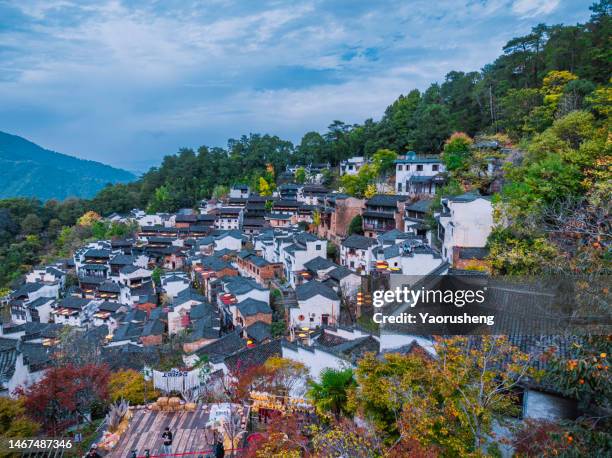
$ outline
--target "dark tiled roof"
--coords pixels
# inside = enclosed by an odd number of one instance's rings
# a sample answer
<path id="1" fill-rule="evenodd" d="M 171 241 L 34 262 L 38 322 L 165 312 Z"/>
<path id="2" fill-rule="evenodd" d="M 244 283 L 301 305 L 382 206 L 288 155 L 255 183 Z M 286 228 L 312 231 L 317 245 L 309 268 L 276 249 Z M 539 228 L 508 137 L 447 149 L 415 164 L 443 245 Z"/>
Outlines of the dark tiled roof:
<path id="1" fill-rule="evenodd" d="M 377 241 L 375 239 L 363 236 L 357 234 L 353 234 L 345 239 L 342 243 L 342 246 L 349 248 L 363 249 L 365 250 L 373 246 L 377 245 Z"/>
<path id="2" fill-rule="evenodd" d="M 107 249 L 88 249 L 84 254 L 85 257 L 107 258 L 109 258 L 111 254 L 111 251 Z"/>
<path id="3" fill-rule="evenodd" d="M 112 265 L 130 265 L 134 263 L 136 259 L 136 257 L 131 255 L 119 254 L 112 258 L 109 263 Z"/>
<path id="4" fill-rule="evenodd" d="M 12 297 L 17 298 L 23 296 L 28 296 L 29 294 L 30 293 L 35 292 L 42 288 L 45 284 L 41 282 L 37 282 L 35 283 L 26 283 L 23 285 L 11 295 Z"/>
<path id="5" fill-rule="evenodd" d="M 204 346 L 196 351 L 197 356 L 207 356 L 210 362 L 221 362 L 228 356 L 245 347 L 246 343 L 240 336 L 238 330 L 237 330 L 223 336 L 214 342 Z"/>
<path id="6" fill-rule="evenodd" d="M 145 324 L 142 332 L 142 336 L 146 336 L 161 335 L 165 332 L 165 325 L 162 321 L 158 319 L 150 320 Z"/>
<path id="7" fill-rule="evenodd" d="M 491 196 L 483 196 L 481 195 L 477 192 L 470 192 L 460 195 L 456 196 L 448 197 L 449 202 L 459 202 L 466 203 L 471 202 L 480 198 L 486 199 L 487 200 L 491 200 Z"/>
<path id="8" fill-rule="evenodd" d="M 302 301 L 307 300 L 318 295 L 321 295 L 326 298 L 332 300 L 340 300 L 336 292 L 328 286 L 322 283 L 315 280 L 313 280 L 298 286 L 295 290 L 297 299 Z"/>
<path id="9" fill-rule="evenodd" d="M 406 210 L 409 211 L 424 213 L 428 212 L 430 208 L 433 203 L 433 199 L 423 199 L 406 206 Z"/>
<path id="10" fill-rule="evenodd" d="M 334 269 L 328 272 L 327 275 L 331 278 L 338 281 L 350 275 L 355 273 L 349 269 L 343 266 L 339 266 Z"/>
<path id="11" fill-rule="evenodd" d="M 64 308 L 68 308 L 78 310 L 80 310 L 92 301 L 88 300 L 90 299 L 86 299 L 70 296 L 69 296 L 59 301 L 59 306 Z"/>
<path id="12" fill-rule="evenodd" d="M 121 290 L 120 286 L 118 284 L 108 280 L 103 283 L 98 287 L 98 291 L 111 292 L 115 293 L 119 293 Z"/>
<path id="13" fill-rule="evenodd" d="M 257 321 L 246 328 L 247 335 L 252 338 L 258 342 L 262 342 L 267 339 L 271 339 L 271 329 L 269 324 L 265 322 L 261 321 Z"/>
<path id="14" fill-rule="evenodd" d="M 239 373 L 242 371 L 255 366 L 262 366 L 270 358 L 276 356 L 282 356 L 282 353 L 280 340 L 274 340 L 257 346 L 241 350 L 226 358 L 225 359 L 225 363 L 229 370 L 234 373 Z"/>
<path id="15" fill-rule="evenodd" d="M 246 317 L 251 316 L 262 313 L 263 314 L 271 314 L 272 311 L 269 305 L 265 302 L 249 298 L 241 302 L 236 305 L 242 316 Z"/>
<path id="16" fill-rule="evenodd" d="M 317 257 L 303 264 L 309 270 L 313 271 L 324 270 L 335 266 L 336 264 L 329 260 L 318 255 Z"/>
<path id="17" fill-rule="evenodd" d="M 255 289 L 262 291 L 267 290 L 258 284 L 253 280 L 247 278 L 241 277 L 235 276 L 237 277 L 231 277 L 224 279 L 226 282 L 226 288 L 230 293 L 237 294 L 245 294 Z"/>
<path id="18" fill-rule="evenodd" d="M 124 305 L 119 303 L 107 301 L 103 301 L 98 307 L 98 310 L 108 312 L 115 312 L 122 307 L 124 307 Z"/>
<path id="19" fill-rule="evenodd" d="M 383 206 L 396 207 L 398 202 L 407 200 L 406 196 L 391 195 L 383 194 L 378 194 L 366 201 L 366 206 Z"/>

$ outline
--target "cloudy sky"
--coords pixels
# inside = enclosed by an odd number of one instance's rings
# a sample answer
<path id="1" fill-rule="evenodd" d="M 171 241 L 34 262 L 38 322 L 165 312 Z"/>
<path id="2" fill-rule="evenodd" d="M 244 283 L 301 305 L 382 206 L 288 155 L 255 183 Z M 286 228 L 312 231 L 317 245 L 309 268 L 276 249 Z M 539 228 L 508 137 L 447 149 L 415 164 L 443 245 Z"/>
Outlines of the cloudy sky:
<path id="1" fill-rule="evenodd" d="M 0 130 L 21 135 L 47 148 L 133 170 L 143 170 L 183 146 L 225 146 L 227 139 L 252 132 L 271 133 L 296 142 L 309 130 L 323 131 L 334 118 L 353 123 L 370 117 L 377 119 L 398 95 L 443 79 L 448 70 L 477 70 L 497 56 L 508 39 L 528 32 L 537 22 L 571 24 L 588 20 L 590 0 L 405 0 L 401 1 L 321 0 L 162 0 L 156 1 L 0 0 Z"/>

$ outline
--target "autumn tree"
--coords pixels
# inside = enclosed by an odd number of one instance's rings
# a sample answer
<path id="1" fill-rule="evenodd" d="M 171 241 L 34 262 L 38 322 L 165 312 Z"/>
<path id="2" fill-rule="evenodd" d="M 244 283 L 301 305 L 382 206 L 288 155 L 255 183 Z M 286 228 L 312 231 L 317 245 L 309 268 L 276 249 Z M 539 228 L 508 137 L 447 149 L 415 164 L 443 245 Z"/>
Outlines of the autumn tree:
<path id="1" fill-rule="evenodd" d="M 479 453 L 484 446 L 493 426 L 494 420 L 500 420 L 517 409 L 512 389 L 528 375 L 530 370 L 530 358 L 510 345 L 506 337 L 485 336 L 481 337 L 458 337 L 439 339 L 435 342 L 435 357 L 418 350 L 408 355 L 388 354 L 382 360 L 370 355 L 361 360 L 356 371 L 358 387 L 351 395 L 350 403 L 360 416 L 370 422 L 382 434 L 386 436 L 386 442 L 393 448 L 396 444 L 416 442 L 427 450 L 438 449 L 442 455 L 457 456 L 468 456 Z"/>
<path id="2" fill-rule="evenodd" d="M 19 394 L 23 397 L 26 410 L 31 418 L 40 423 L 47 432 L 57 435 L 71 424 L 76 422 L 79 417 L 85 419 L 91 414 L 93 408 L 102 404 L 108 400 L 108 389 L 109 369 L 103 365 L 89 365 L 78 367 L 69 364 L 62 367 L 52 367 L 46 371 L 44 377 L 36 383 L 26 388 L 20 390 Z"/>
<path id="3" fill-rule="evenodd" d="M 95 221 L 99 221 L 102 217 L 97 213 L 93 211 L 88 211 L 79 218 L 77 222 L 78 225 L 86 227 L 90 227 Z"/>
<path id="4" fill-rule="evenodd" d="M 308 378 L 309 370 L 303 363 L 289 359 L 275 356 L 268 359 L 264 364 L 264 368 L 267 372 L 266 379 L 266 391 L 279 395 L 301 395 L 305 390 Z"/>
<path id="5" fill-rule="evenodd" d="M 116 402 L 122 399 L 126 400 L 132 405 L 143 405 L 147 400 L 156 399 L 160 394 L 154 390 L 152 381 L 145 381 L 143 375 L 135 370 L 128 369 L 114 372 L 110 375 L 108 385 L 109 398 L 112 402 Z M 145 390 L 146 392 L 146 400 L 145 397 Z"/>
<path id="6" fill-rule="evenodd" d="M 29 438 L 35 436 L 40 429 L 40 425 L 28 418 L 25 405 L 23 398 L 17 399 L 13 399 L 6 397 L 0 397 L 0 438 Z"/>

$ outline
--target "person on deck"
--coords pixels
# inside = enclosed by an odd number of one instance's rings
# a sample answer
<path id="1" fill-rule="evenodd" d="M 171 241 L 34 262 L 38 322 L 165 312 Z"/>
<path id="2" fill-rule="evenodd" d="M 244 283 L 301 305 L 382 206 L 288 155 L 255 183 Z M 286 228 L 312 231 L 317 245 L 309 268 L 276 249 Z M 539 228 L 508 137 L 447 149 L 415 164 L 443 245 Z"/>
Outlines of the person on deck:
<path id="1" fill-rule="evenodd" d="M 97 451 L 97 446 L 94 444 L 90 449 L 88 453 L 86 454 L 86 458 L 101 458 L 100 454 Z"/>
<path id="2" fill-rule="evenodd" d="M 166 427 L 165 430 L 162 435 L 163 443 L 162 450 L 162 454 L 166 455 L 170 455 L 172 452 L 172 447 L 171 449 L 173 439 L 173 435 L 169 428 L 170 427 Z"/>
<path id="3" fill-rule="evenodd" d="M 218 440 L 215 445 L 214 452 L 214 454 L 215 458 L 224 458 L 225 454 L 224 448 L 223 444 L 221 440 Z"/>

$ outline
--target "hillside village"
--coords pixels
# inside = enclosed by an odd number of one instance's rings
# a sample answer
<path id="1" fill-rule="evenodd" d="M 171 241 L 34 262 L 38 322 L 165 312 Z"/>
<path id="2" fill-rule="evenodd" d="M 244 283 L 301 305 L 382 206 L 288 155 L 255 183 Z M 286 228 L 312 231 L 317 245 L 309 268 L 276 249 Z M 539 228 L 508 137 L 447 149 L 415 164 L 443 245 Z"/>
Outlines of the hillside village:
<path id="1" fill-rule="evenodd" d="M 0 332 L 2 348 L 2 395 L 14 396 L 19 387 L 30 386 L 43 379 L 70 328 L 113 370 L 207 371 L 197 384 L 197 399 L 218 392 L 273 357 L 297 361 L 314 382 L 319 382 L 323 370 L 353 367 L 368 353 L 381 356 L 388 353 L 436 355 L 434 337 L 405 335 L 400 328 L 383 329 L 371 321 L 372 307 L 365 298 L 372 292 L 373 280 L 416 277 L 424 281 L 446 275 L 486 275 L 489 269 L 487 239 L 494 225 L 491 197 L 474 191 L 441 198 L 439 208 L 432 212 L 436 186 L 443 186 L 446 176 L 442 160 L 409 152 L 395 161 L 395 181 L 391 191 L 360 199 L 321 186 L 317 169 L 309 173 L 309 183 L 285 182 L 272 196 L 263 197 L 242 184 L 235 184 L 226 197 L 202 201 L 197 209 L 182 209 L 176 213 L 148 213 L 134 208 L 129 214 L 109 214 L 104 221 L 131 225 L 137 230 L 131 237 L 92 241 L 78 248 L 70 258 L 37 267 L 25 275 L 23 284 L 2 299 L 6 309 Z M 573 416 L 576 402 L 532 381 L 524 386 L 522 418 L 557 419 Z M 227 447 L 246 448 L 245 438 L 258 429 L 246 417 L 254 414 L 261 420 L 256 391 L 243 400 L 241 444 L 222 433 Z M 101 440 L 100 447 L 112 456 L 124 456 L 137 445 L 129 425 L 126 432 L 110 446 Z M 303 402 L 305 412 L 312 412 L 303 385 L 286 394 L 288 402 Z M 365 161 L 360 156 L 341 163 L 340 175 L 356 174 Z M 513 342 L 529 353 L 542 348 L 542 341 L 529 341 L 518 335 Z M 186 440 L 175 452 L 198 452 L 198 447 L 213 446 Z M 494 176 L 498 170 L 492 165 L 483 171 Z M 154 415 L 145 409 L 133 411 L 138 415 Z M 216 409 L 214 403 L 191 409 Z M 182 403 L 194 401 L 183 392 Z M 354 221 L 361 221 L 362 227 L 355 230 Z M 202 428 L 210 426 L 206 416 Z M 287 177 L 297 171 L 287 169 Z"/>
<path id="2" fill-rule="evenodd" d="M 201 2 L 149 16 L 156 7 L 135 5 L 131 14 L 120 1 L 112 9 L 75 5 L 9 8 L 9 18 L 28 18 L 29 24 L 5 31 L 16 49 L 9 56 L 2 85 L 19 111 L 8 106 L 9 127 L 45 141 L 41 126 L 72 148 L 108 149 L 108 160 L 142 159 L 147 168 L 165 153 L 161 161 L 136 179 L 129 172 L 115 180 L 96 163 L 48 152 L 25 139 L 2 133 L 7 199 L 0 199 L 0 455 L 156 458 L 163 456 L 248 458 L 612 457 L 612 313 L 609 307 L 612 258 L 611 7 L 609 0 L 596 1 L 584 23 L 546 25 L 539 20 L 529 32 L 508 40 L 497 58 L 477 71 L 451 70 L 439 81 L 443 54 L 433 55 L 436 65 L 420 69 L 418 59 L 409 65 L 434 81 L 426 87 L 412 80 L 405 51 L 425 50 L 429 55 L 441 46 L 429 43 L 406 46 L 409 9 L 393 24 L 379 29 L 394 41 L 383 53 L 383 48 L 353 48 L 341 32 L 341 47 L 305 40 L 327 23 L 353 29 L 395 13 L 395 9 L 367 4 L 323 12 L 321 4 L 289 14 L 257 4 L 244 29 L 277 54 L 277 43 L 308 43 L 307 56 L 281 71 L 269 61 L 225 47 L 227 26 L 235 27 L 233 7 L 219 11 L 223 27 L 204 28 Z M 512 25 L 578 8 L 551 1 L 545 7 L 536 2 L 461 6 L 471 20 L 443 12 L 462 32 L 443 45 L 460 60 L 464 30 L 479 33 L 487 20 L 510 20 Z M 312 109 L 334 108 L 324 116 L 347 116 L 332 120 L 326 130 L 301 132 L 293 141 L 264 131 L 229 139 L 223 147 L 210 128 L 235 135 L 265 125 L 269 132 L 289 135 L 309 126 L 321 126 Z M 79 86 L 74 99 L 61 110 L 36 108 L 43 93 L 68 98 L 61 89 Z M 76 56 L 51 67 L 37 61 L 67 43 Z M 110 32 L 107 14 L 127 30 L 126 36 L 148 25 L 128 47 Z M 355 123 L 353 108 L 391 103 L 378 116 Z M 33 54 L 19 48 L 27 27 L 45 45 Z M 200 99 L 233 87 L 245 98 L 238 107 L 225 98 Z M 94 80 L 96 91 L 80 90 L 80 81 L 58 87 L 59 76 Z M 172 40 L 189 39 L 177 48 L 156 30 L 173 18 Z M 385 75 L 368 95 L 358 83 L 366 75 Z M 106 81 L 115 68 L 130 85 L 118 90 Z M 112 46 L 89 48 L 99 29 Z M 317 26 L 301 28 L 295 14 L 311 15 Z M 123 16 L 150 18 L 131 30 Z M 335 88 L 350 88 L 350 102 L 336 97 Z M 464 300 L 475 291 L 487 299 L 475 304 Z M 425 25 L 435 16 L 428 12 L 413 15 Z M 214 78 L 202 77 L 195 68 L 213 68 Z M 126 96 L 135 83 L 148 92 Z M 349 10 L 369 13 L 346 22 Z M 30 91 L 48 77 L 54 86 Z M 49 123 L 49 113 L 59 111 L 62 122 Z M 42 25 L 49 20 L 58 26 L 46 35 Z M 311 101 L 323 93 L 331 106 Z M 200 147 L 169 148 L 204 140 Z M 54 437 L 57 449 L 38 439 Z M 213 59 L 210 49 L 218 49 L 223 61 Z M 28 59 L 13 62 L 11 56 L 23 53 Z"/>

